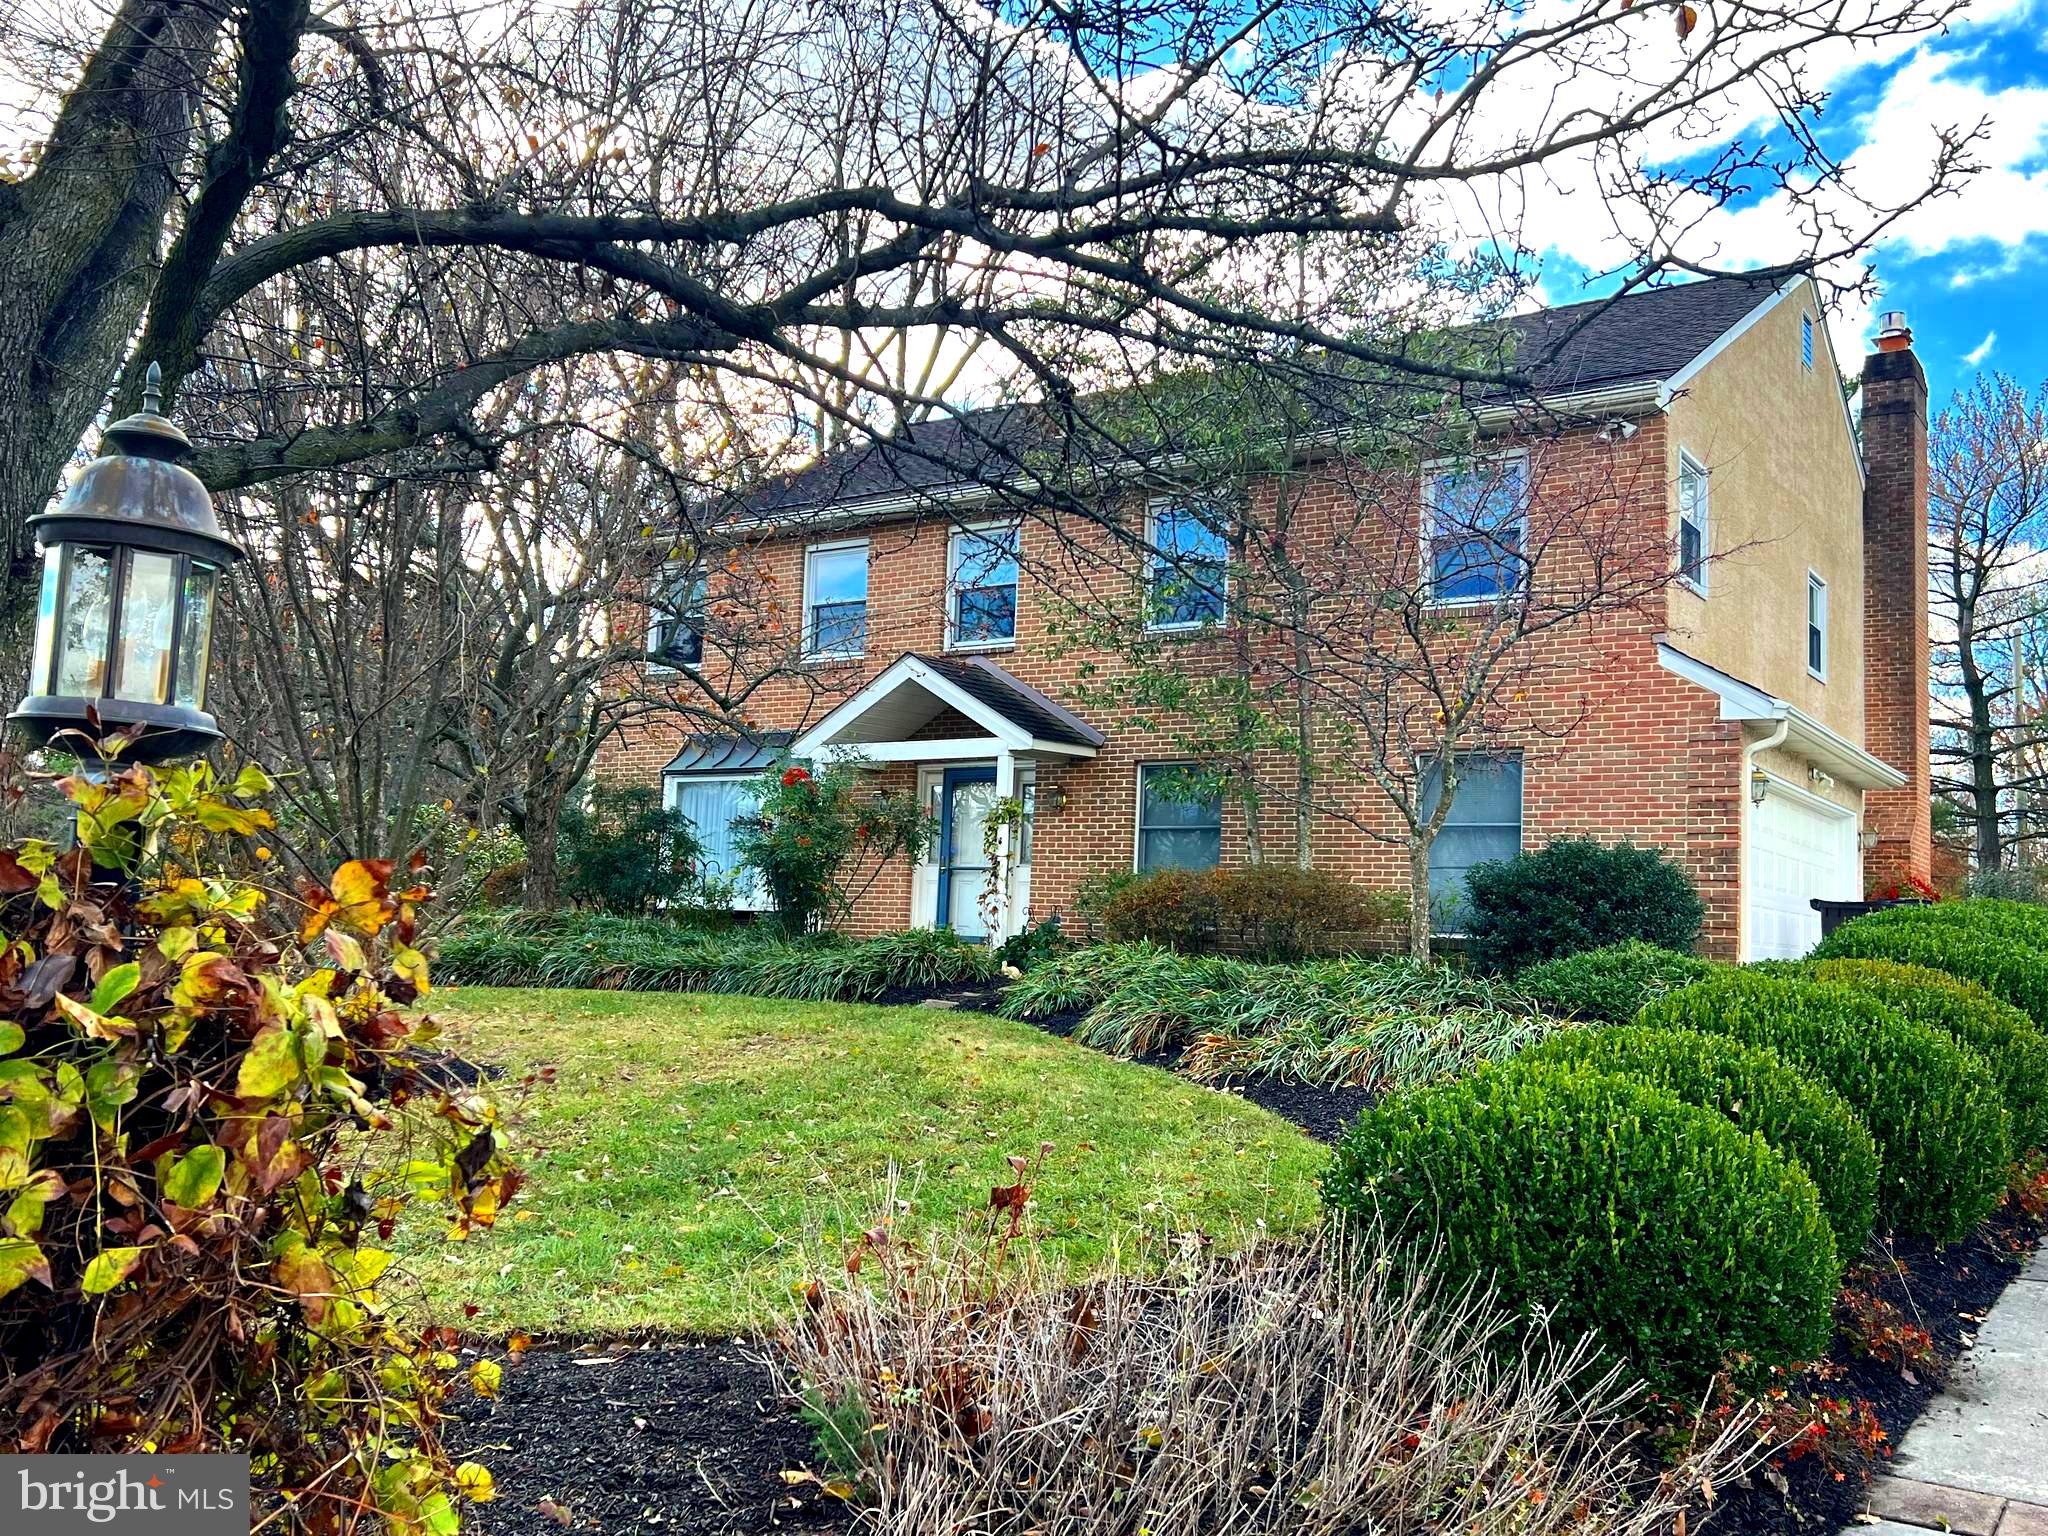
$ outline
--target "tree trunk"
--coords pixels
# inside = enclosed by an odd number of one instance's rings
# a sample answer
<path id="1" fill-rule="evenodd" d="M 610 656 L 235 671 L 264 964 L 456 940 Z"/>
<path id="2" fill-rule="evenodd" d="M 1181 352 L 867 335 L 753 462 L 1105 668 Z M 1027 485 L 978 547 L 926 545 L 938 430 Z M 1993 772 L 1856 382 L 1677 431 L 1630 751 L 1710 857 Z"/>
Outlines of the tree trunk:
<path id="1" fill-rule="evenodd" d="M 208 73 L 223 22 L 219 9 L 171 0 L 123 0 L 76 88 L 67 95 L 36 172 L 0 191 L 0 423 L 0 616 L 0 680 L 13 692 L 26 677 L 26 637 L 34 603 L 35 555 L 25 520 L 45 509 L 69 460 L 104 402 L 147 305 L 179 169 L 189 155 L 201 81 Z"/>
<path id="2" fill-rule="evenodd" d="M 1418 829 L 1411 834 L 1408 846 L 1409 860 L 1409 957 L 1417 963 L 1426 964 L 1432 959 L 1432 936 L 1429 856 L 1434 833 Z"/>
<path id="3" fill-rule="evenodd" d="M 1305 872 L 1313 867 L 1313 800 L 1315 780 L 1314 737 L 1314 708 L 1308 680 L 1309 650 L 1306 628 L 1308 614 L 1298 611 L 1294 616 L 1294 682 L 1296 711 L 1295 732 L 1296 737 L 1295 834 L 1297 867 Z"/>
<path id="4" fill-rule="evenodd" d="M 553 783 L 550 775 L 530 785 L 527 798 L 524 834 L 527 850 L 527 867 L 522 889 L 523 906 L 527 911 L 544 912 L 557 910 L 561 904 L 559 867 L 557 858 L 560 815 L 567 788 Z"/>
<path id="5" fill-rule="evenodd" d="M 2002 864 L 2002 842 L 1998 801 L 1996 729 L 1992 714 L 1988 683 L 1976 660 L 1973 604 L 1958 605 L 1958 652 L 1962 683 L 1971 718 L 1968 733 L 1971 776 L 1971 793 L 1977 863 L 1979 870 L 1996 870 Z"/>

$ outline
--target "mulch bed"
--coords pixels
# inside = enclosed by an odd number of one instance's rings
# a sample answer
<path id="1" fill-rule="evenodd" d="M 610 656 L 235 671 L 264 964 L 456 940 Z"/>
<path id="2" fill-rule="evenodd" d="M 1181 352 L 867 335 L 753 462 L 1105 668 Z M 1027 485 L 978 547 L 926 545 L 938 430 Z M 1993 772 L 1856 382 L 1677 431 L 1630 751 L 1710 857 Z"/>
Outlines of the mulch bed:
<path id="1" fill-rule="evenodd" d="M 1887 1443 L 1872 1463 L 1853 1453 L 1839 1457 L 1811 1454 L 1766 1465 L 1739 1487 L 1725 1488 L 1703 1525 L 1718 1536 L 1803 1536 L 1834 1531 L 1854 1520 L 1863 1507 L 1868 1474 L 1875 1474 L 1940 1387 L 1990 1309 L 2044 1235 L 2044 1224 L 2003 1209 L 1968 1239 L 1942 1251 L 1918 1240 L 1897 1242 L 1891 1253 L 1897 1264 L 1859 1275 L 1869 1292 L 1894 1305 L 1932 1336 L 1935 1364 L 1910 1370 L 1853 1352 L 1838 1327 L 1829 1360 L 1796 1385 L 1809 1393 L 1866 1402 L 1883 1428 Z"/>
<path id="2" fill-rule="evenodd" d="M 813 1484 L 789 1485 L 780 1474 L 816 1466 L 809 1432 L 775 1397 L 770 1377 L 750 1341 L 666 1342 L 644 1345 L 536 1346 L 506 1364 L 498 1398 L 462 1397 L 444 1436 L 452 1452 L 488 1464 L 496 1481 L 496 1499 L 465 1517 L 465 1530 L 484 1536 L 562 1536 L 563 1532 L 601 1532 L 608 1536 L 720 1536 L 743 1532 L 839 1533 L 847 1511 Z"/>

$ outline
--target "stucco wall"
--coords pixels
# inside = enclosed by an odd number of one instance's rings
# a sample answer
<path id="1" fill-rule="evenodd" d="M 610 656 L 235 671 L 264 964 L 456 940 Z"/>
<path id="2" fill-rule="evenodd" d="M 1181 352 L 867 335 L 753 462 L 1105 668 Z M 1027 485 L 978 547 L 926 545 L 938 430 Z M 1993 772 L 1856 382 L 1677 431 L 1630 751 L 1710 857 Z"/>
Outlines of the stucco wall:
<path id="1" fill-rule="evenodd" d="M 1810 283 L 1780 301 L 1705 366 L 1672 402 L 1669 412 L 1669 473 L 1676 486 L 1682 449 L 1709 469 L 1711 561 L 1705 598 L 1675 587 L 1668 598 L 1670 631 L 1679 648 L 1724 671 L 1792 702 L 1854 742 L 1864 742 L 1862 513 L 1858 459 L 1840 400 L 1840 375 Z M 1806 668 L 1806 584 L 1809 568 L 1827 581 L 1829 607 L 1827 680 L 1815 680 Z M 1801 363 L 1801 316 L 1815 321 L 1815 363 L 1810 370 Z M 1673 495 L 1672 534 L 1677 535 L 1677 497 Z"/>

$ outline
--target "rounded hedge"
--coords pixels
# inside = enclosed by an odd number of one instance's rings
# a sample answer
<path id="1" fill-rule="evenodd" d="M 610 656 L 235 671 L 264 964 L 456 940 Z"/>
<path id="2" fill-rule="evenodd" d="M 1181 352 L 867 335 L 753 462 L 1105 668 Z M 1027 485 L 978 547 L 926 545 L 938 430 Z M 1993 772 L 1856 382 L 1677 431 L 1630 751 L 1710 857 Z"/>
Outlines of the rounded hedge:
<path id="1" fill-rule="evenodd" d="M 1478 964 L 1505 971 L 1635 938 L 1674 951 L 1689 951 L 1703 924 L 1705 908 L 1687 873 L 1656 849 L 1573 838 L 1556 840 L 1540 850 L 1475 866 L 1468 874 L 1465 919 L 1468 952 Z"/>
<path id="2" fill-rule="evenodd" d="M 1731 971 L 1685 987 L 1645 1006 L 1638 1021 L 1652 1027 L 1689 1027 L 1770 1048 L 1839 1095 L 1875 1137 L 1881 1155 L 1878 1213 L 1890 1226 L 1946 1243 L 1965 1236 L 1992 1210 L 2003 1188 L 2011 1153 L 2011 1128 L 1996 1085 L 1983 1061 L 1931 1027 L 1902 1017 L 1850 986 Z"/>
<path id="3" fill-rule="evenodd" d="M 1534 964 L 1515 976 L 1516 987 L 1534 999 L 1547 1013 L 1625 1024 L 1632 1019 L 1643 1004 L 1654 997 L 1707 976 L 1714 970 L 1712 962 L 1635 939 Z"/>
<path id="4" fill-rule="evenodd" d="M 1926 967 L 1979 984 L 1994 995 L 2024 1011 L 2037 1025 L 2048 1029 L 2048 954 L 2020 941 L 1962 919 L 1930 916 L 1940 908 L 1901 907 L 1882 910 L 1843 924 L 1814 950 L 1812 960 L 1855 959 L 1886 960 Z"/>
<path id="5" fill-rule="evenodd" d="M 1687 1103 L 1714 1110 L 1797 1162 L 1812 1177 L 1841 1258 L 1852 1259 L 1863 1247 L 1874 1225 L 1880 1161 L 1875 1139 L 1836 1093 L 1796 1071 L 1775 1051 L 1696 1030 L 1629 1027 L 1566 1030 L 1524 1053 L 1519 1062 L 1553 1062 L 1631 1077 L 1670 1092 Z"/>
<path id="6" fill-rule="evenodd" d="M 1593 1333 L 1658 1391 L 1694 1394 L 1734 1357 L 1746 1357 L 1758 1371 L 1814 1357 L 1826 1348 L 1841 1265 L 1812 1180 L 1795 1163 L 1714 1113 L 1634 1079 L 1541 1061 L 1486 1069 L 1462 1080 L 1396 1094 L 1362 1116 L 1341 1141 L 1324 1185 L 1325 1202 L 1345 1221 L 1385 1223 L 1391 1231 L 1438 1243 L 1440 1269 L 1450 1280 L 1490 1283 L 1510 1308 L 1550 1308 L 1561 1334 Z"/>
<path id="7" fill-rule="evenodd" d="M 1932 1026 L 1980 1055 L 1996 1081 L 2012 1124 L 2013 1145 L 2016 1155 L 2048 1146 L 2048 1038 L 2027 1013 L 1972 982 L 1929 968 L 1892 961 L 1843 959 L 1817 962 L 1809 970 L 1815 980 L 1853 986 L 1903 1016 Z"/>

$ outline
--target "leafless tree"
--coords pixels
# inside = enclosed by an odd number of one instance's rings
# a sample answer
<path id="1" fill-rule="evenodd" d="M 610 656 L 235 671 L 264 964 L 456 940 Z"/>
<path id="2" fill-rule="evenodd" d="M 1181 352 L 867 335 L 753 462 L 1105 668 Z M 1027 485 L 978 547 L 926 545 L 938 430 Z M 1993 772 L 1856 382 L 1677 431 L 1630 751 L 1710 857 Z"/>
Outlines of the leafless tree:
<path id="1" fill-rule="evenodd" d="M 1930 565 L 1933 589 L 1935 789 L 1957 801 L 1972 830 L 1976 867 L 1995 871 L 2012 855 L 2026 861 L 2028 843 L 2045 833 L 2038 802 L 2048 784 L 2043 715 L 2048 696 L 2048 441 L 2048 390 L 2026 388 L 2004 375 L 1986 375 L 1960 394 L 1932 425 L 1930 452 Z"/>

